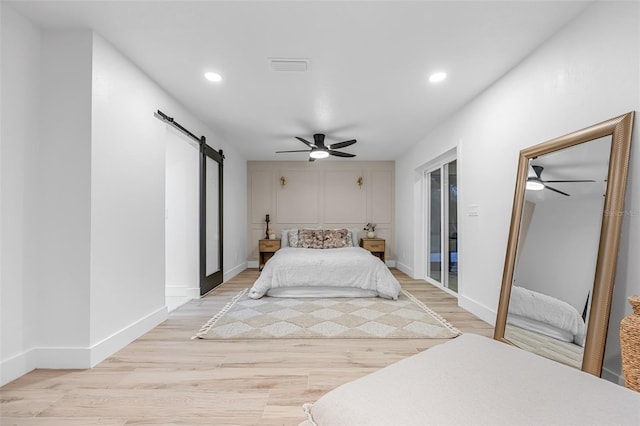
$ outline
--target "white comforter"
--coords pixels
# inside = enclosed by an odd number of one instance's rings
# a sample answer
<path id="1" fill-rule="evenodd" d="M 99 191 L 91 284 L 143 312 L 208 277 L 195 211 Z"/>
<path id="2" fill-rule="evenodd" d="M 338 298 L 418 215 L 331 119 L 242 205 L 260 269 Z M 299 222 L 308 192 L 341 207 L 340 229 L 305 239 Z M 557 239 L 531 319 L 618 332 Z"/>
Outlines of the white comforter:
<path id="1" fill-rule="evenodd" d="M 571 305 L 553 297 L 518 286 L 513 286 L 511 290 L 511 297 L 508 309 L 509 313 L 532 319 L 567 332 L 578 338 L 585 333 L 585 324 L 579 312 Z"/>
<path id="2" fill-rule="evenodd" d="M 384 298 L 397 299 L 401 286 L 382 261 L 368 251 L 359 247 L 346 247 L 334 249 L 283 248 L 277 251 L 267 263 L 249 293 L 250 297 L 256 299 L 265 295 L 270 288 L 301 287 L 349 287 L 376 291 L 378 295 Z"/>

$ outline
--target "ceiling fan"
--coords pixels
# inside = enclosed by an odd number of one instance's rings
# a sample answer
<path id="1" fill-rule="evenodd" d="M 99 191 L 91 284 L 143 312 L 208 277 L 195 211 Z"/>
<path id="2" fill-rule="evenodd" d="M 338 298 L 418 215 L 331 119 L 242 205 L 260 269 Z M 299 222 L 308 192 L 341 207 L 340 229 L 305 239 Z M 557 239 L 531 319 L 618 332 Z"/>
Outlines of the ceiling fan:
<path id="1" fill-rule="evenodd" d="M 555 192 L 567 196 L 571 195 L 567 193 L 547 185 L 549 183 L 556 183 L 579 182 L 595 182 L 595 180 L 544 180 L 540 177 L 545 167 L 538 165 L 533 165 L 531 166 L 535 173 L 535 176 L 530 176 L 527 178 L 526 189 L 531 190 L 537 190 L 548 189 Z"/>
<path id="2" fill-rule="evenodd" d="M 315 161 L 315 159 L 325 158 L 330 155 L 340 157 L 346 157 L 350 158 L 356 156 L 353 154 L 347 153 L 335 150 L 355 144 L 357 141 L 354 139 L 336 143 L 327 146 L 324 144 L 325 134 L 313 134 L 314 143 L 312 143 L 303 138 L 295 136 L 297 137 L 295 138 L 302 142 L 310 148 L 309 150 L 301 150 L 277 151 L 276 153 L 307 152 L 309 152 L 309 161 Z"/>

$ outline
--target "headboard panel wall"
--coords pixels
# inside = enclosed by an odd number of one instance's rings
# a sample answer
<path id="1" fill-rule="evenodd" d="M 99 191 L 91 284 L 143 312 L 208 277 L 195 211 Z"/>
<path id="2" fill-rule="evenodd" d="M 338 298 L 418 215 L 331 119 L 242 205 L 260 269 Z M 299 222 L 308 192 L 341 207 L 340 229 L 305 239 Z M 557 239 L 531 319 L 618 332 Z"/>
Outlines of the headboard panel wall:
<path id="1" fill-rule="evenodd" d="M 258 260 L 257 241 L 265 236 L 265 215 L 270 214 L 270 227 L 278 233 L 283 229 L 313 227 L 335 228 L 344 227 L 361 229 L 368 222 L 376 223 L 376 237 L 386 239 L 387 261 L 395 259 L 394 246 L 394 191 L 395 161 L 364 162 L 360 161 L 318 161 L 314 162 L 270 161 L 248 161 L 247 166 L 247 197 L 248 225 L 247 258 L 251 265 Z"/>

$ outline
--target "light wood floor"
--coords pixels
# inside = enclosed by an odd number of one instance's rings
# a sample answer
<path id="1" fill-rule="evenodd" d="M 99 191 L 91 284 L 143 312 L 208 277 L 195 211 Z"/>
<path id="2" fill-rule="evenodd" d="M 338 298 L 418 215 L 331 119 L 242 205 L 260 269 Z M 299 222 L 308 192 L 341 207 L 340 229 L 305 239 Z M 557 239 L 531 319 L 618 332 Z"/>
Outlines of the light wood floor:
<path id="1" fill-rule="evenodd" d="M 446 340 L 432 339 L 376 339 L 356 340 L 334 339 L 300 340 L 209 341 L 189 339 L 214 312 L 204 309 L 200 300 L 194 300 L 173 311 L 165 322 L 95 367 L 89 370 L 36 370 L 1 388 L 0 424 L 5 425 L 254 425 L 295 425 L 304 420 L 301 404 L 313 401 L 336 386 L 367 374 Z M 463 332 L 492 336 L 493 327 L 458 307 L 455 298 L 421 280 L 413 280 L 397 270 L 392 270 L 404 287 Z M 257 269 L 248 269 L 216 289 L 209 297 L 219 298 L 221 308 L 230 296 L 251 285 L 258 275 Z"/>

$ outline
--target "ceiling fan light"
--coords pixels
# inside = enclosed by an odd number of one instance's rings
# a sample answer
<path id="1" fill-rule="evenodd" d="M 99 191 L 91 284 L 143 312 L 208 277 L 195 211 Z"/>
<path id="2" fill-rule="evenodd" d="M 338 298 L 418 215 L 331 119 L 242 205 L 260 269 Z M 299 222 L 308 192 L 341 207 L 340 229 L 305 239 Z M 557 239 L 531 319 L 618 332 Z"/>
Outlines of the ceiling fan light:
<path id="1" fill-rule="evenodd" d="M 221 75 L 217 73 L 213 72 L 206 72 L 204 75 L 205 78 L 210 81 L 215 82 L 220 82 L 222 79 Z"/>
<path id="2" fill-rule="evenodd" d="M 329 154 L 327 151 L 323 150 L 314 150 L 310 153 L 310 157 L 312 158 L 319 159 L 326 158 L 330 155 Z"/>
<path id="3" fill-rule="evenodd" d="M 528 180 L 526 184 L 526 189 L 528 190 L 532 190 L 536 191 L 544 189 L 544 184 L 541 183 L 541 182 L 534 180 Z"/>
<path id="4" fill-rule="evenodd" d="M 447 75 L 445 72 L 438 72 L 431 74 L 429 77 L 429 81 L 432 83 L 436 83 L 444 81 L 446 79 Z"/>

